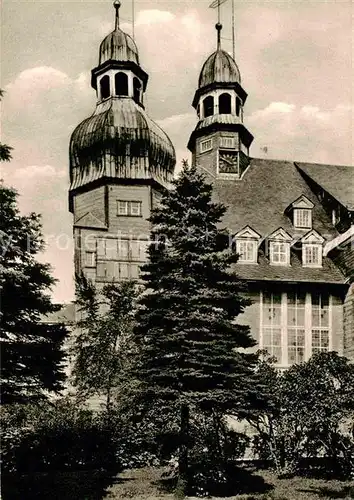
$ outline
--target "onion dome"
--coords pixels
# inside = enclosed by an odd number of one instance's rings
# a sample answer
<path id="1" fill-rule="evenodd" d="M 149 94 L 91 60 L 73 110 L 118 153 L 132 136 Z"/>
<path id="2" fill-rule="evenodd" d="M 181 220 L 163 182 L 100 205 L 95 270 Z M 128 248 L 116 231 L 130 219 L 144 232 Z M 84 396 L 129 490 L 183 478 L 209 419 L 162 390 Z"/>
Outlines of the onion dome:
<path id="1" fill-rule="evenodd" d="M 202 88 L 213 83 L 236 83 L 241 84 L 241 76 L 239 68 L 233 58 L 225 51 L 219 48 L 215 52 L 208 57 L 202 68 L 199 78 L 198 87 Z"/>
<path id="2" fill-rule="evenodd" d="M 99 65 L 103 64 L 107 61 L 134 62 L 139 65 L 138 49 L 133 39 L 119 28 L 119 11 L 121 4 L 119 0 L 115 0 L 113 4 L 116 12 L 115 19 L 115 27 L 114 31 L 107 35 L 100 45 L 99 56 Z"/>
<path id="3" fill-rule="evenodd" d="M 217 50 L 212 54 L 208 58 L 204 64 L 201 71 L 198 84 L 199 89 L 212 84 L 222 83 L 241 84 L 241 75 L 238 66 L 232 57 L 225 51 L 221 49 L 221 35 L 222 25 L 218 22 L 215 27 L 217 31 Z"/>
<path id="4" fill-rule="evenodd" d="M 70 172 L 71 190 L 102 178 L 129 179 L 153 179 L 165 185 L 172 181 L 175 164 L 175 150 L 167 135 L 146 113 L 144 109 L 131 99 L 112 98 L 99 104 L 92 116 L 80 123 L 71 136 L 70 147 Z"/>
<path id="5" fill-rule="evenodd" d="M 99 53 L 99 63 L 100 65 L 110 60 L 121 61 L 127 61 L 139 64 L 139 58 L 137 46 L 131 37 L 118 28 L 117 28 L 107 36 L 101 43 Z"/>

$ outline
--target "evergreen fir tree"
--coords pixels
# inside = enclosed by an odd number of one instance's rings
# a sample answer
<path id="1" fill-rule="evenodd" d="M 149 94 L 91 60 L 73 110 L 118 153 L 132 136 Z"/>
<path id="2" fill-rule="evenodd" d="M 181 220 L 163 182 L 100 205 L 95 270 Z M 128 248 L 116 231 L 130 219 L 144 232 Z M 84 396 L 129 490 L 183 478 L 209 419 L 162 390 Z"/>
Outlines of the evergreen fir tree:
<path id="1" fill-rule="evenodd" d="M 255 369 L 256 355 L 246 351 L 255 344 L 248 326 L 236 324 L 235 319 L 250 302 L 240 295 L 243 287 L 231 268 L 237 257 L 233 249 L 229 248 L 229 240 L 225 231 L 220 228 L 220 222 L 226 210 L 224 205 L 212 202 L 212 186 L 205 182 L 204 176 L 184 162 L 183 169 L 172 190 L 163 195 L 160 207 L 151 214 L 152 239 L 149 249 L 149 261 L 143 268 L 143 279 L 146 285 L 146 290 L 141 299 L 141 307 L 137 316 L 136 334 L 140 350 L 140 357 L 137 375 L 145 388 L 145 396 L 151 401 L 164 399 L 172 401 L 179 406 L 181 420 L 180 475 L 187 476 L 187 445 L 189 410 L 192 404 L 202 411 L 213 411 L 223 414 L 230 413 L 243 417 L 251 410 L 258 397 Z"/>
<path id="2" fill-rule="evenodd" d="M 57 324 L 51 325 L 42 321 L 44 315 L 57 311 L 60 307 L 52 303 L 49 292 L 55 281 L 50 272 L 50 266 L 37 262 L 36 255 L 43 249 L 40 216 L 33 213 L 27 216 L 20 215 L 17 204 L 17 192 L 1 184 L 0 189 L 1 216 L 0 231 L 0 296 L 1 300 L 0 313 L 1 373 L 1 403 L 26 402 L 42 398 L 51 391 L 60 391 L 66 378 L 65 373 L 65 356 L 63 345 L 68 333 L 64 326 Z"/>

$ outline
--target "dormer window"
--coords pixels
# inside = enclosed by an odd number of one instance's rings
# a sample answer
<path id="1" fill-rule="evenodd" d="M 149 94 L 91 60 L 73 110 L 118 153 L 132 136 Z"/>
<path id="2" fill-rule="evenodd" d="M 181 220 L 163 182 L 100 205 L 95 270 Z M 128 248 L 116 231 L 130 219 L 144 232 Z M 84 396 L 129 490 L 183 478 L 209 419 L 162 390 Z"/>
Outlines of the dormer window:
<path id="1" fill-rule="evenodd" d="M 304 195 L 302 195 L 298 198 L 288 206 L 285 212 L 288 212 L 292 218 L 293 224 L 295 228 L 300 229 L 312 229 L 312 211 L 315 205 Z"/>
<path id="2" fill-rule="evenodd" d="M 323 245 L 324 239 L 317 231 L 313 230 L 308 233 L 301 239 L 302 247 L 302 263 L 304 267 L 322 267 L 322 263 Z"/>
<path id="3" fill-rule="evenodd" d="M 235 235 L 234 239 L 236 242 L 236 252 L 239 256 L 238 263 L 257 263 L 258 257 L 258 251 L 259 241 L 261 237 L 258 233 L 248 226 L 247 226 Z"/>
<path id="4" fill-rule="evenodd" d="M 105 99 L 109 97 L 110 97 L 110 79 L 108 75 L 106 75 L 102 77 L 100 81 L 100 89 L 101 99 Z"/>
<path id="5" fill-rule="evenodd" d="M 287 265 L 290 263 L 289 254 L 290 247 L 288 243 L 276 242 L 270 242 L 270 260 L 272 264 L 281 265 Z"/>
<path id="6" fill-rule="evenodd" d="M 310 209 L 294 209 L 294 227 L 301 228 L 312 228 L 312 210 Z"/>
<path id="7" fill-rule="evenodd" d="M 269 254 L 270 264 L 275 265 L 281 265 L 285 266 L 290 265 L 290 245 L 292 238 L 288 233 L 281 228 L 278 229 L 268 237 L 269 241 Z"/>
<path id="8" fill-rule="evenodd" d="M 204 118 L 205 118 L 214 114 L 214 100 L 213 96 L 209 96 L 204 99 L 203 104 Z"/>

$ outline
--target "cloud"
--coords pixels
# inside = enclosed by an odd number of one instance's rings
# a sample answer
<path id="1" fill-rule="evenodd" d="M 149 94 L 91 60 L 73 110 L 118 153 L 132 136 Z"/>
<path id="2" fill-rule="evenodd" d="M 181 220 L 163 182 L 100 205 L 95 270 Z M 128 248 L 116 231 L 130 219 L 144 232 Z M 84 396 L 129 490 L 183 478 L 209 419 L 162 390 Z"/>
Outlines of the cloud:
<path id="1" fill-rule="evenodd" d="M 164 11 L 156 9 L 150 9 L 148 10 L 143 10 L 139 11 L 137 16 L 136 23 L 137 27 L 145 25 L 149 25 L 163 23 L 168 23 L 175 20 L 176 16 L 168 11 Z"/>
<path id="2" fill-rule="evenodd" d="M 298 106 L 292 103 L 272 102 L 263 109 L 257 110 L 247 118 L 246 124 L 255 137 L 254 145 L 252 145 L 251 154 L 254 156 L 262 154 L 262 147 L 267 146 L 269 157 L 332 164 L 351 164 L 353 160 L 352 155 L 352 119 L 353 107 L 349 104 L 340 104 L 331 108 L 323 109 L 317 106 L 310 105 Z"/>
<path id="3" fill-rule="evenodd" d="M 55 177 L 61 178 L 62 177 L 66 177 L 66 171 L 63 169 L 59 170 L 51 165 L 31 165 L 25 167 L 19 168 L 15 171 L 14 176 L 16 178 L 25 181 L 29 179 L 36 179 L 38 180 L 44 177 L 50 178 Z"/>
<path id="4" fill-rule="evenodd" d="M 26 69 L 18 75 L 14 81 L 5 87 L 7 100 L 6 105 L 14 108 L 18 108 L 26 106 L 32 106 L 46 93 L 52 90 L 56 90 L 59 88 L 68 86 L 71 82 L 69 77 L 64 73 L 52 67 L 43 66 Z"/>

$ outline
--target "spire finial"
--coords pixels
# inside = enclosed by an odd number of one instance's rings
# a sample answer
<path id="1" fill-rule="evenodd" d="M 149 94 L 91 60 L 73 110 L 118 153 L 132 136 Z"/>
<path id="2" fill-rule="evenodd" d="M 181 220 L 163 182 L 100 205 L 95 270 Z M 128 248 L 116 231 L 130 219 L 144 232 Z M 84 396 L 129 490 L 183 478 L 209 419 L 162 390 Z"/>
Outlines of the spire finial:
<path id="1" fill-rule="evenodd" d="M 219 21 L 215 26 L 215 27 L 217 31 L 217 49 L 220 50 L 221 46 L 221 35 L 222 25 Z"/>
<path id="2" fill-rule="evenodd" d="M 114 7 L 116 12 L 115 19 L 115 30 L 117 31 L 119 28 L 119 11 L 121 4 L 122 3 L 118 0 L 115 0 L 113 4 Z"/>

